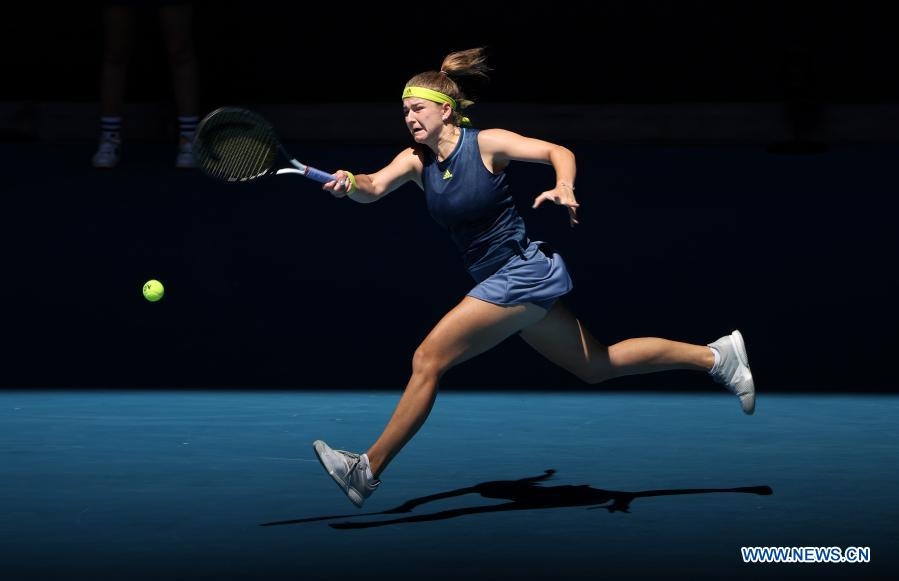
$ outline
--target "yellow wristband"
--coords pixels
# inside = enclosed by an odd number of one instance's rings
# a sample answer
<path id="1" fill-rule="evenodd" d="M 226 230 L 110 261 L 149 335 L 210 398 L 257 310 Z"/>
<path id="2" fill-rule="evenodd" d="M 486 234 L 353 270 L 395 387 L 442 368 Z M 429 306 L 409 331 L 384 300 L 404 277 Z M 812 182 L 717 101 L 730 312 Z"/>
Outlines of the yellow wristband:
<path id="1" fill-rule="evenodd" d="M 350 183 L 350 187 L 347 192 L 347 196 L 351 195 L 357 188 L 356 179 L 354 174 L 348 171 L 346 171 L 347 176 Z"/>

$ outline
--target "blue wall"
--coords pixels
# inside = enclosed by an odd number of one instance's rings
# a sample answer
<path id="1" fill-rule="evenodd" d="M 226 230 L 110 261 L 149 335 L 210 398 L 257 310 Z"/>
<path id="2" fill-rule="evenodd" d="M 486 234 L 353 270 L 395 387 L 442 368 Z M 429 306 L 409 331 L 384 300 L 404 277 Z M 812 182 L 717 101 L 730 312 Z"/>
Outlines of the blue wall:
<path id="1" fill-rule="evenodd" d="M 447 237 L 429 217 L 418 189 L 408 185 L 372 206 L 332 198 L 307 179 L 285 176 L 234 188 L 171 167 L 175 150 L 171 144 L 131 144 L 115 172 L 98 172 L 88 165 L 94 144 L 23 144 L 3 146 L 15 165 L 3 188 L 0 239 L 3 250 L 3 386 L 166 387 L 354 387 L 399 389 L 405 384 L 414 348 L 440 316 L 460 299 L 471 284 Z M 899 190 L 894 164 L 897 146 L 833 148 L 819 154 L 779 155 L 758 147 L 602 147 L 576 146 L 581 225 L 571 230 L 561 208 L 528 209 L 533 197 L 554 181 L 546 166 L 512 165 L 513 184 L 533 238 L 550 241 L 565 257 L 576 285 L 569 302 L 595 336 L 608 343 L 632 336 L 656 335 L 703 343 L 739 327 L 745 334 L 760 390 L 895 390 L 893 352 L 897 343 L 896 230 L 886 204 Z M 515 339 L 447 374 L 447 388 L 586 388 Z M 294 142 L 289 147 L 319 167 L 371 171 L 389 159 L 396 148 L 373 146 L 341 149 Z M 664 389 L 716 388 L 698 374 L 674 373 L 661 377 L 626 378 L 608 385 Z M 155 304 L 141 298 L 141 284 L 154 277 L 167 284 L 166 298 Z"/>

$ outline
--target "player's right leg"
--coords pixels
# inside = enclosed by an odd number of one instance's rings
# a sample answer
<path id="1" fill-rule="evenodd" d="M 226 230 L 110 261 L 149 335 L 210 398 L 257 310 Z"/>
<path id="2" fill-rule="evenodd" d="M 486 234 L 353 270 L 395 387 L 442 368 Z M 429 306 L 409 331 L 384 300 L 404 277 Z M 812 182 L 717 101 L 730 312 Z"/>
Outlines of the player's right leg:
<path id="1" fill-rule="evenodd" d="M 321 440 L 314 442 L 314 448 L 325 469 L 358 507 L 376 489 L 378 476 L 401 449 L 415 434 L 427 419 L 436 398 L 440 378 L 449 369 L 490 349 L 518 331 L 545 316 L 546 310 L 531 304 L 503 307 L 466 296 L 459 304 L 442 318 L 416 350 L 412 363 L 412 374 L 391 418 L 379 437 L 366 453 L 359 454 L 333 449 Z"/>

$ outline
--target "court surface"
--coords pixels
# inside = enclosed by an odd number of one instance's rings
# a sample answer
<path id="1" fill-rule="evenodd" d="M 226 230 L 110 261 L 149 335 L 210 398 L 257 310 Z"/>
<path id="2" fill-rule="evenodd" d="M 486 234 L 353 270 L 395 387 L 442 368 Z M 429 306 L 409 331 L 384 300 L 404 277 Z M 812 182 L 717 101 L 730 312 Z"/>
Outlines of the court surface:
<path id="1" fill-rule="evenodd" d="M 512 392 L 442 393 L 426 426 L 383 474 L 383 484 L 362 509 L 356 509 L 323 471 L 312 451 L 312 441 L 320 437 L 336 448 L 365 449 L 387 420 L 399 393 L 366 391 L 41 391 L 0 392 L 0 549 L 4 579 L 642 579 L 873 578 L 896 570 L 899 512 L 894 493 L 899 489 L 898 396 L 762 395 L 755 415 L 747 418 L 727 393 Z M 744 564 L 740 547 L 869 547 L 869 564 Z"/>

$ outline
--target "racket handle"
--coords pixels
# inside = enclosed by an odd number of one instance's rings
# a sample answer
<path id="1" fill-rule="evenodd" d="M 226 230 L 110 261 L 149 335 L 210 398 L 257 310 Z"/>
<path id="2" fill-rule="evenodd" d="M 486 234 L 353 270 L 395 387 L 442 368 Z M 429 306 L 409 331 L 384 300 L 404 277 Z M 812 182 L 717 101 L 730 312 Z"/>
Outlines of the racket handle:
<path id="1" fill-rule="evenodd" d="M 305 177 L 312 179 L 321 183 L 326 183 L 335 180 L 336 176 L 318 169 L 309 166 L 305 166 Z"/>
<path id="2" fill-rule="evenodd" d="M 323 184 L 336 179 L 336 176 L 310 166 L 304 164 L 295 159 L 291 158 L 290 162 L 297 170 L 283 169 L 274 173 L 295 173 L 298 171 L 302 175 L 306 177 L 319 182 Z"/>

